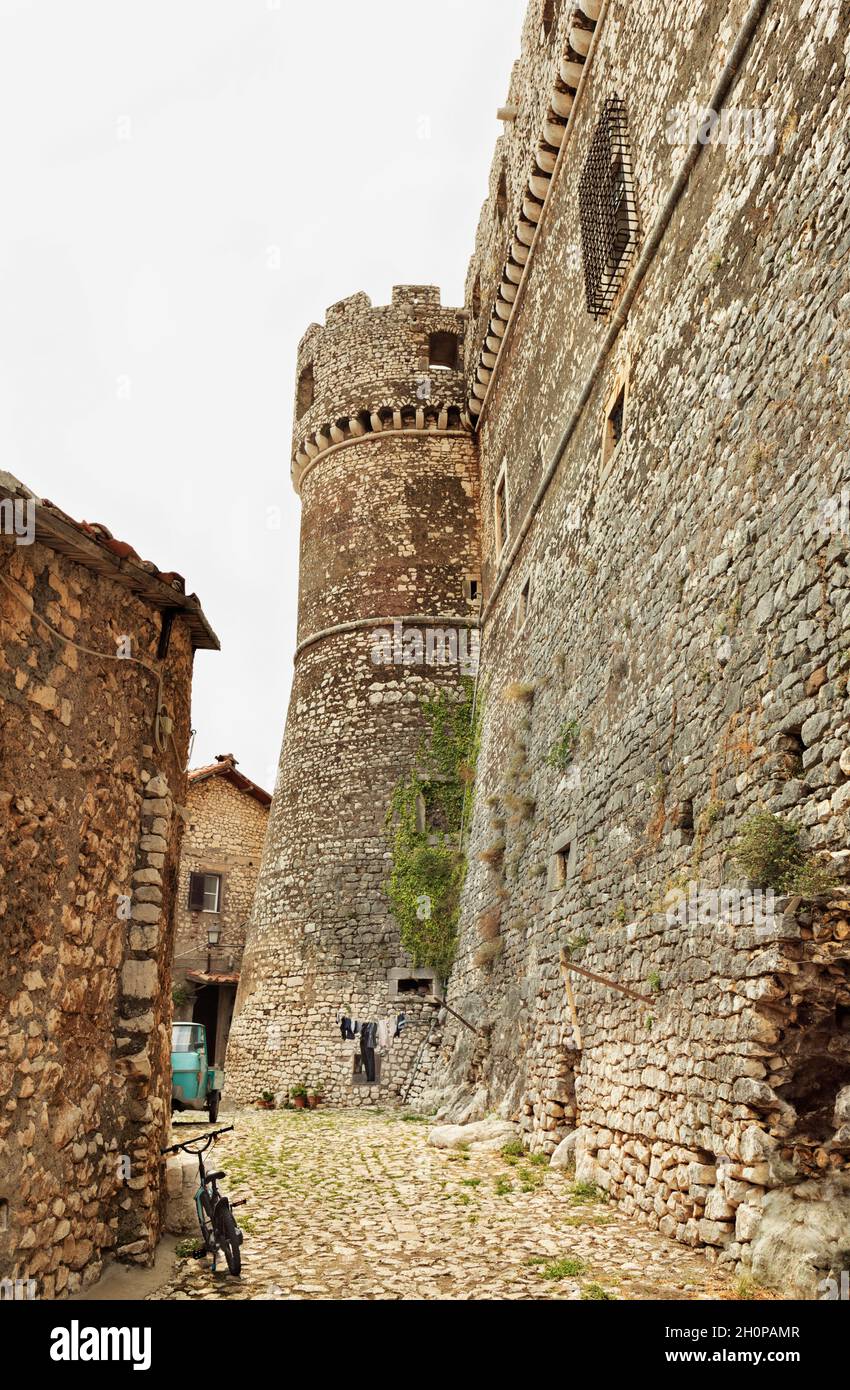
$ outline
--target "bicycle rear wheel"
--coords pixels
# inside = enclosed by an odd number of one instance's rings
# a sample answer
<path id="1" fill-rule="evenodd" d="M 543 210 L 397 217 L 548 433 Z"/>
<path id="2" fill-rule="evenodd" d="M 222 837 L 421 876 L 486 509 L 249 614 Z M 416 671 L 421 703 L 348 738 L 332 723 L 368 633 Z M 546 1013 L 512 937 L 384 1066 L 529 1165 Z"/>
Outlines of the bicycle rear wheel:
<path id="1" fill-rule="evenodd" d="M 241 1257 L 239 1233 L 235 1220 L 229 1206 L 226 1202 L 222 1202 L 217 1209 L 215 1226 L 216 1244 L 223 1250 L 229 1272 L 233 1275 L 239 1275 L 241 1271 Z"/>

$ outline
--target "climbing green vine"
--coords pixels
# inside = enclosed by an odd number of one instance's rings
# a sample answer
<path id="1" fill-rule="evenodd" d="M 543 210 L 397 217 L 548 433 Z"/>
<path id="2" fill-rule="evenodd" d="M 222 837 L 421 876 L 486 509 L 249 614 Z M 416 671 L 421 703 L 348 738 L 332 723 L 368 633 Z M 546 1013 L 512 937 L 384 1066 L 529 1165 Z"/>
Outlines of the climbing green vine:
<path id="1" fill-rule="evenodd" d="M 446 691 L 421 703 L 428 730 L 419 747 L 416 767 L 395 786 L 386 820 L 390 841 L 392 867 L 385 889 L 400 929 L 401 942 L 418 966 L 432 966 L 445 979 L 455 953 L 460 894 L 466 871 L 466 860 L 460 840 L 462 826 L 469 826 L 480 731 L 480 698 L 476 709 L 474 682 L 464 677 L 461 700 Z"/>

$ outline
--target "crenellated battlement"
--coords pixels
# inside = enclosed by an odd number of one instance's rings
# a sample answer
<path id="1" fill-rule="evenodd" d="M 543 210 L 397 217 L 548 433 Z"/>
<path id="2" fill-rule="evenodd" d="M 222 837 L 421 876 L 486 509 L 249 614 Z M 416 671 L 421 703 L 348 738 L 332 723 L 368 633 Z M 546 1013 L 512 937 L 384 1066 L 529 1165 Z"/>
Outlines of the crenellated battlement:
<path id="1" fill-rule="evenodd" d="M 441 432 L 471 429 L 471 422 L 465 410 L 463 365 L 468 314 L 462 309 L 442 306 L 439 287 L 429 285 L 393 286 L 391 304 L 374 306 L 366 293 L 358 292 L 327 308 L 324 324 L 310 324 L 299 345 L 294 416 L 292 476 L 296 490 L 311 462 L 332 447 L 391 430 L 422 430 Z"/>

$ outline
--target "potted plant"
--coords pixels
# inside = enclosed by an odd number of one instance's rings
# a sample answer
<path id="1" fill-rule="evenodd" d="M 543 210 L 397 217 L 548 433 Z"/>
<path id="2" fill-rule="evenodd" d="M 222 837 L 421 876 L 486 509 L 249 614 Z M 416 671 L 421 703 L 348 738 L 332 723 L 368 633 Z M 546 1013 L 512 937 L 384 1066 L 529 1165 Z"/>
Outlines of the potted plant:
<path id="1" fill-rule="evenodd" d="M 310 1109 L 314 1109 L 318 1107 L 324 1097 L 324 1092 L 321 1084 L 308 1087 L 307 1102 Z"/>
<path id="2" fill-rule="evenodd" d="M 291 1088 L 290 1093 L 295 1108 L 302 1109 L 306 1107 L 308 1091 L 306 1086 L 302 1083 Z"/>
<path id="3" fill-rule="evenodd" d="M 274 1093 L 267 1090 L 262 1092 L 260 1097 L 256 1103 L 258 1108 L 267 1109 L 274 1109 Z"/>

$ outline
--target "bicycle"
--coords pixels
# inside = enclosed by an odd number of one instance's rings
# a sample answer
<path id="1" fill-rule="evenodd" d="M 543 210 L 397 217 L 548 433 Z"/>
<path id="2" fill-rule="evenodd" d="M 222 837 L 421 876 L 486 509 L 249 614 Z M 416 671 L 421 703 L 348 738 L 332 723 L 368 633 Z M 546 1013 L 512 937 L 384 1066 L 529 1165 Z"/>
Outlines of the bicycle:
<path id="1" fill-rule="evenodd" d="M 212 1272 L 216 1273 L 217 1253 L 223 1251 L 230 1275 L 238 1276 L 241 1271 L 241 1249 L 243 1234 L 233 1215 L 233 1208 L 246 1204 L 246 1199 L 232 1202 L 218 1190 L 217 1182 L 227 1174 L 222 1170 L 207 1174 L 202 1156 L 218 1136 L 233 1130 L 234 1126 L 230 1125 L 217 1130 L 162 1149 L 163 1156 L 182 1150 L 198 1158 L 199 1174 L 199 1186 L 194 1198 L 201 1235 L 204 1243 L 203 1248 L 195 1252 L 195 1258 L 201 1258 L 210 1253 L 213 1257 Z"/>

